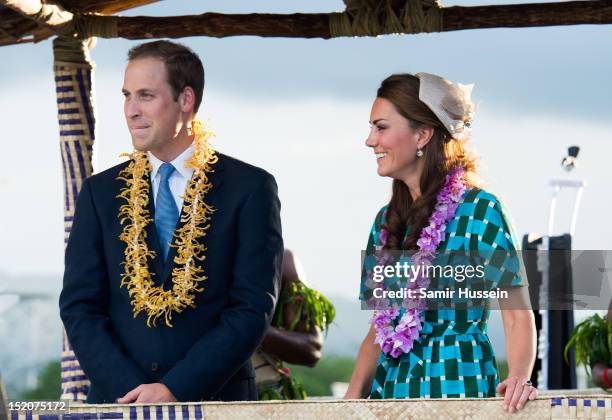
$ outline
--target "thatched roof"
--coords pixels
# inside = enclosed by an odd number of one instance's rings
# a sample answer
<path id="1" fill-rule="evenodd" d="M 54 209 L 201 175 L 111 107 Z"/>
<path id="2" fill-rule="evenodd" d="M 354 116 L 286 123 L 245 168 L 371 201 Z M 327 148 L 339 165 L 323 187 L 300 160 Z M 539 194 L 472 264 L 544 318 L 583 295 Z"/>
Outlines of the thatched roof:
<path id="1" fill-rule="evenodd" d="M 475 29 L 509 27 L 528 27 L 587 24 L 612 24 L 612 0 L 569 1 L 553 3 L 511 4 L 467 7 L 457 6 L 444 8 L 435 0 L 362 0 L 344 0 L 347 10 L 335 13 L 285 14 L 230 14 L 208 13 L 185 16 L 153 17 L 137 16 L 132 17 L 110 16 L 116 13 L 158 1 L 152 0 L 0 0 L 0 46 L 40 41 L 59 34 L 82 38 L 94 36 L 109 38 L 141 39 L 198 36 L 222 37 L 248 35 L 267 37 L 330 38 L 338 36 L 372 36 L 381 34 L 435 32 Z"/>

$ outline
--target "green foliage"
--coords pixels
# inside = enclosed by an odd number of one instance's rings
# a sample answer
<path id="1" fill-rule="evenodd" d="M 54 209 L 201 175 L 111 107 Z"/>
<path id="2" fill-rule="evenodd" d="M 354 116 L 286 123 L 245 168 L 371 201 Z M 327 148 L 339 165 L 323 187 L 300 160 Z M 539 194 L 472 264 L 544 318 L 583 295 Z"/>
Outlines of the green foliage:
<path id="1" fill-rule="evenodd" d="M 280 392 L 274 387 L 270 387 L 263 390 L 258 393 L 258 397 L 260 401 L 277 400 L 282 400 L 283 398 Z"/>
<path id="2" fill-rule="evenodd" d="M 322 358 L 314 368 L 310 368 L 302 366 L 291 365 L 291 373 L 298 381 L 302 383 L 308 396 L 331 396 L 331 384 L 334 382 L 349 382 L 355 363 L 355 358 L 330 355 Z"/>
<path id="3" fill-rule="evenodd" d="M 59 361 L 52 361 L 45 365 L 39 373 L 37 387 L 23 391 L 18 400 L 27 401 L 35 401 L 58 400 L 61 394 L 61 369 Z"/>
<path id="4" fill-rule="evenodd" d="M 299 282 L 292 282 L 288 288 L 282 292 L 272 323 L 273 326 L 293 331 L 301 321 L 305 321 L 306 329 L 310 329 L 313 325 L 322 330 L 326 330 L 333 321 L 335 317 L 335 307 L 329 300 L 318 291 L 310 288 Z M 284 325 L 284 309 L 287 303 L 297 302 L 297 313 L 290 325 Z"/>
<path id="5" fill-rule="evenodd" d="M 571 347 L 575 346 L 575 359 L 577 365 L 584 365 L 586 372 L 590 377 L 590 373 L 587 368 L 599 363 L 610 365 L 610 343 L 612 340 L 612 323 L 596 314 L 576 325 L 571 337 L 564 350 L 564 356 L 567 363 L 568 359 L 568 353 Z"/>
<path id="6" fill-rule="evenodd" d="M 259 400 L 306 400 L 307 395 L 302 384 L 294 378 L 292 376 L 282 375 L 280 382 L 280 389 L 273 387 L 263 390 L 259 395 Z"/>
<path id="7" fill-rule="evenodd" d="M 507 361 L 502 359 L 499 359 L 496 361 L 498 374 L 499 376 L 500 382 L 504 380 L 508 377 L 508 366 Z"/>

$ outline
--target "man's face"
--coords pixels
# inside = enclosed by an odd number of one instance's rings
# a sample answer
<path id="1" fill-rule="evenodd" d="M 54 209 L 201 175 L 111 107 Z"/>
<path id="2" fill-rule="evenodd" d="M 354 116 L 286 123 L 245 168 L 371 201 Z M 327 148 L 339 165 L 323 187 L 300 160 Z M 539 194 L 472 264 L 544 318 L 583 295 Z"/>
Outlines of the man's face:
<path id="1" fill-rule="evenodd" d="M 167 81 L 167 75 L 165 64 L 157 58 L 139 58 L 129 62 L 125 72 L 123 89 L 124 99 L 124 112 L 127 124 L 131 135 L 134 148 L 138 150 L 155 152 L 164 150 L 177 135 L 181 128 L 181 110 L 178 102 L 174 100 L 172 90 Z"/>

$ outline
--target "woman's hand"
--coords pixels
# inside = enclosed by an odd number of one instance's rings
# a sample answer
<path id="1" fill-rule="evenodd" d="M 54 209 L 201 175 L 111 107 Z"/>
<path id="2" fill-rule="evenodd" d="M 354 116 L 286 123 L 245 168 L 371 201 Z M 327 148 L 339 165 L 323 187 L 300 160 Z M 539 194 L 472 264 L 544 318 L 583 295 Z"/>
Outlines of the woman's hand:
<path id="1" fill-rule="evenodd" d="M 512 412 L 522 409 L 527 401 L 535 399 L 539 393 L 528 379 L 531 375 L 536 355 L 536 330 L 533 312 L 529 309 L 530 305 L 527 287 L 515 287 L 508 289 L 509 299 L 500 299 L 500 303 L 505 334 L 506 348 L 506 353 L 509 371 L 508 378 L 498 385 L 497 392 L 504 395 L 503 405 L 505 410 Z"/>
<path id="2" fill-rule="evenodd" d="M 350 382 L 346 393 L 343 398 L 346 399 L 357 399 L 366 398 L 369 394 L 370 389 L 375 372 L 378 358 L 380 352 L 380 348 L 374 341 L 376 333 L 372 324 L 367 335 L 362 342 Z"/>
<path id="3" fill-rule="evenodd" d="M 497 386 L 497 394 L 504 394 L 503 409 L 512 413 L 523 408 L 527 401 L 534 400 L 538 395 L 538 391 L 527 378 L 509 377 Z"/>

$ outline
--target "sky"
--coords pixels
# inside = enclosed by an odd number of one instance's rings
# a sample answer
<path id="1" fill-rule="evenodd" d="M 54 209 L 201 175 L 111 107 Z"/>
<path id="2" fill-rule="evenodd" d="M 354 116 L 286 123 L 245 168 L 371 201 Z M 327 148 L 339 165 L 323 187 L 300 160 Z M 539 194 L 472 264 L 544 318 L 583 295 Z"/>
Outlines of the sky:
<path id="1" fill-rule="evenodd" d="M 179 40 L 201 55 L 206 71 L 206 87 L 200 117 L 209 121 L 217 135 L 213 145 L 220 151 L 266 169 L 278 179 L 285 244 L 301 258 L 309 284 L 326 293 L 355 299 L 359 286 L 360 252 L 365 246 L 369 229 L 376 213 L 390 198 L 390 179 L 377 177 L 374 153 L 365 146 L 370 108 L 378 85 L 388 75 L 399 72 L 431 72 L 461 83 L 476 83 L 472 96 L 479 104 L 473 128 L 472 147 L 481 157 L 481 167 L 488 189 L 502 198 L 519 236 L 527 232 L 546 232 L 550 195 L 549 178 L 564 176 L 559 165 L 569 145 L 581 145 L 580 166 L 573 176 L 587 181 L 574 239 L 574 249 L 612 249 L 612 226 L 605 221 L 612 203 L 609 171 L 612 154 L 612 69 L 612 26 L 585 25 L 543 28 L 471 30 L 434 34 L 317 40 L 240 37 L 222 39 L 186 38 Z M 10 276 L 44 275 L 56 276 L 60 288 L 63 265 L 62 180 L 50 40 L 34 45 L 0 47 L 0 136 L 4 153 L 0 170 L 0 233 L 0 272 Z M 99 39 L 94 50 L 96 119 L 95 170 L 100 171 L 123 161 L 118 155 L 132 148 L 123 117 L 121 88 L 127 50 L 140 41 Z M 296 1 L 228 2 L 213 0 L 205 2 L 167 1 L 129 11 L 131 15 L 181 15 L 213 11 L 229 13 L 264 12 L 322 12 L 342 9 L 342 2 L 322 0 Z M 559 204 L 560 214 L 556 232 L 567 231 L 571 194 L 563 194 Z M 462 5 L 486 4 L 466 1 Z"/>

